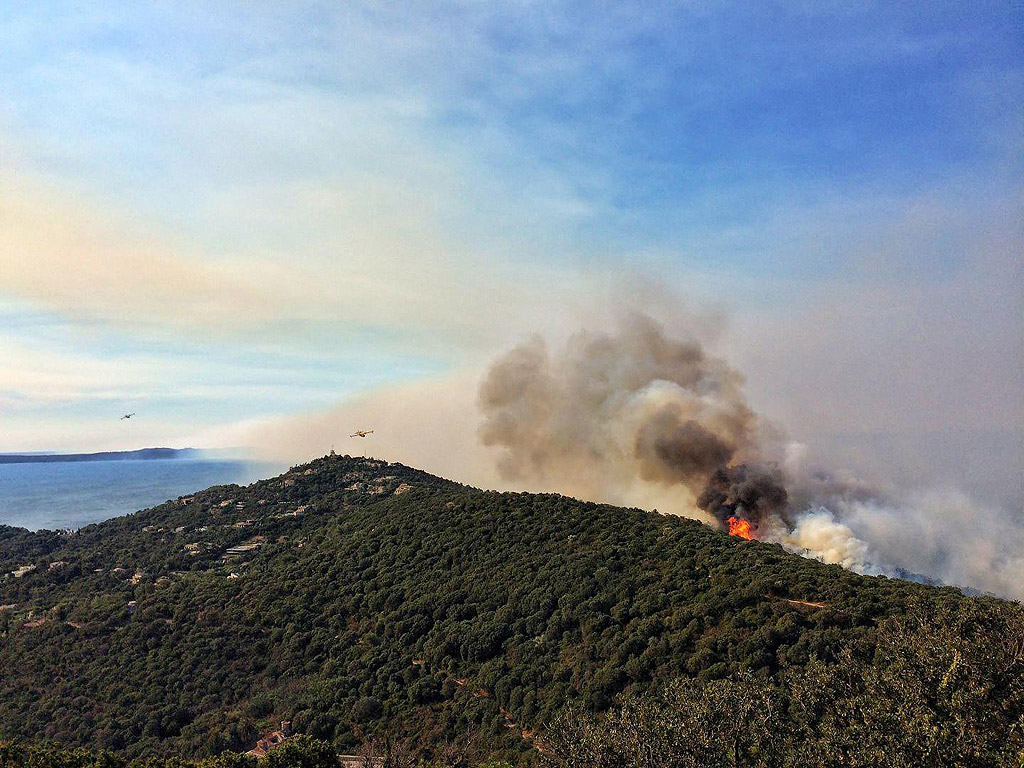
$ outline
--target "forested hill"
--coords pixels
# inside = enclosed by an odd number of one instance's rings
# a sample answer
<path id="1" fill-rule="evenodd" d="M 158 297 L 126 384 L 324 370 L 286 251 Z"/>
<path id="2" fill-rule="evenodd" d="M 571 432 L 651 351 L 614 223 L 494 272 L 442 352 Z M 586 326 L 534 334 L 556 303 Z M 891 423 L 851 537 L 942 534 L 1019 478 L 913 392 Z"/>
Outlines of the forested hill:
<path id="1" fill-rule="evenodd" d="M 951 717 L 985 747 L 995 729 L 1019 717 L 1021 658 L 996 656 L 983 642 L 1018 627 L 1017 606 L 990 599 L 965 598 L 955 590 L 858 575 L 785 553 L 777 546 L 733 538 L 693 521 L 548 495 L 482 492 L 399 465 L 368 459 L 330 456 L 246 487 L 222 486 L 69 534 L 0 528 L 0 735 L 120 749 L 130 756 L 157 754 L 191 757 L 250 747 L 261 731 L 282 720 L 344 752 L 371 738 L 408 738 L 425 747 L 472 735 L 478 745 L 525 764 L 538 758 L 536 737 L 558 743 L 567 705 L 583 713 L 604 711 L 615 703 L 675 680 L 687 690 L 713 691 L 718 683 L 753 684 L 787 697 L 814 674 L 817 698 L 783 706 L 792 739 L 805 727 L 821 735 L 843 715 L 830 709 L 863 695 L 884 702 L 884 687 L 868 691 L 855 665 L 900 672 L 901 702 L 885 710 L 907 714 L 921 700 L 923 728 L 930 734 Z M 988 661 L 971 667 L 975 645 Z M 953 695 L 966 714 L 943 703 Z"/>

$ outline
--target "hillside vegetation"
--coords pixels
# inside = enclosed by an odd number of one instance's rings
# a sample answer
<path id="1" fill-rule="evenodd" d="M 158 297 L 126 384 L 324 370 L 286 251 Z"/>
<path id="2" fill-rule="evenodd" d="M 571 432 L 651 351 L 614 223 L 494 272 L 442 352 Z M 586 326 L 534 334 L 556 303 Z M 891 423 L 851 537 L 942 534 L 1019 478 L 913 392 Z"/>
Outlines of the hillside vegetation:
<path id="1" fill-rule="evenodd" d="M 129 758 L 158 755 L 194 758 L 251 747 L 260 732 L 281 721 L 344 752 L 368 741 L 403 743 L 423 755 L 438 754 L 442 745 L 472 741 L 474 752 L 519 762 L 564 765 L 1016 765 L 1024 738 L 1024 632 L 1019 605 L 962 595 L 955 590 L 858 575 L 788 554 L 776 546 L 733 538 L 693 521 L 544 494 L 482 492 L 386 461 L 331 456 L 246 487 L 222 486 L 69 534 L 0 529 L 0 736 L 116 750 Z"/>

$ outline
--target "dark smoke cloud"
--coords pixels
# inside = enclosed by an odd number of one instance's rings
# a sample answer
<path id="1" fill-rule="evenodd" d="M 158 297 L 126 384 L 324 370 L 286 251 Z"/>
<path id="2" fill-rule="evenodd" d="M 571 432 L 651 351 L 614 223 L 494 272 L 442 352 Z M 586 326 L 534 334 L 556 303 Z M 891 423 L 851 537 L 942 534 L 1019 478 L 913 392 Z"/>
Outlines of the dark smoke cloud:
<path id="1" fill-rule="evenodd" d="M 745 464 L 732 467 L 720 467 L 713 472 L 697 500 L 697 506 L 724 523 L 730 516 L 751 522 L 757 532 L 767 523 L 777 519 L 785 523 L 787 527 L 791 526 L 788 511 L 789 496 L 784 475 L 777 466 L 754 466 Z"/>
<path id="2" fill-rule="evenodd" d="M 735 447 L 697 421 L 683 418 L 675 407 L 667 406 L 654 414 L 649 421 L 641 426 L 637 435 L 635 455 L 640 464 L 640 472 L 643 479 L 662 482 L 682 482 L 690 485 L 701 482 L 715 469 L 724 465 L 732 458 Z"/>

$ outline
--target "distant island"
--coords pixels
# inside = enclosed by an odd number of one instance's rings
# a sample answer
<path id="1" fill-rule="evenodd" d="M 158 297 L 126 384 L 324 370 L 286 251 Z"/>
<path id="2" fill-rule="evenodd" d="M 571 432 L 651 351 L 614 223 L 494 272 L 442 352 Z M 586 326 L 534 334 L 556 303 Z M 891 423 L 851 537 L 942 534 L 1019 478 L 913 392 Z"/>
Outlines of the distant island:
<path id="1" fill-rule="evenodd" d="M 75 462 L 110 461 L 141 460 L 160 460 L 190 458 L 196 458 L 201 451 L 191 448 L 178 449 L 168 448 L 145 448 L 128 451 L 113 451 L 90 453 L 52 454 L 0 454 L 0 464 L 36 463 Z"/>

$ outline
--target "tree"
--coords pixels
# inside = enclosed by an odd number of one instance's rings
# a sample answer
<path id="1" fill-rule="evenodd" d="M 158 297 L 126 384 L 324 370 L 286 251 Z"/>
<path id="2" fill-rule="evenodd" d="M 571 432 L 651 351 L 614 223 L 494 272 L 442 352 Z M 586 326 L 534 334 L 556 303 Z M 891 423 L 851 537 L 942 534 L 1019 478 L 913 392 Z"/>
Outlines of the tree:
<path id="1" fill-rule="evenodd" d="M 330 745 L 326 742 L 306 736 L 300 736 L 290 740 L 270 751 L 261 761 L 260 768 L 337 768 L 338 760 L 336 754 Z"/>

